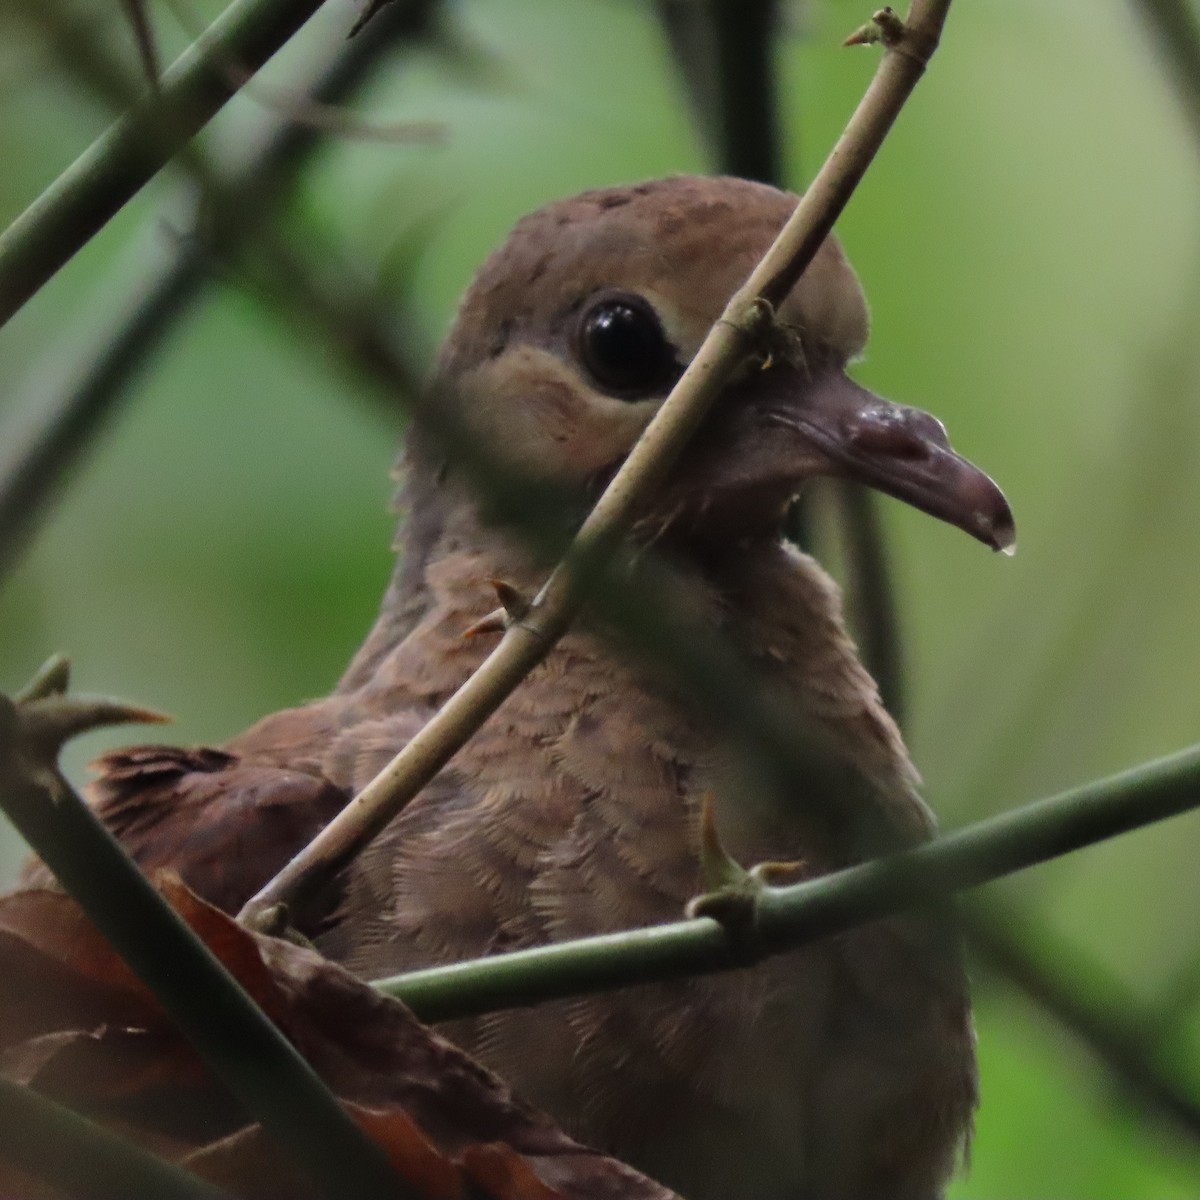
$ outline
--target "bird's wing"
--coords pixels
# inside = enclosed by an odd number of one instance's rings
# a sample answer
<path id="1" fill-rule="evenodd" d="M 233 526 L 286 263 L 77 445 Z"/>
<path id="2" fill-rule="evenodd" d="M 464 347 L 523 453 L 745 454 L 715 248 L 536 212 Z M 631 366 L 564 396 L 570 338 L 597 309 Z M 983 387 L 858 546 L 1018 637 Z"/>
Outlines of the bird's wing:
<path id="1" fill-rule="evenodd" d="M 320 774 L 248 761 L 237 754 L 209 747 L 183 748 L 145 744 L 108 753 L 91 765 L 98 775 L 87 791 L 95 811 L 143 870 L 168 868 L 178 873 L 197 895 L 233 914 L 344 806 L 349 796 Z M 53 879 L 45 865 L 34 859 L 23 870 L 22 883 L 27 886 L 48 885 Z"/>

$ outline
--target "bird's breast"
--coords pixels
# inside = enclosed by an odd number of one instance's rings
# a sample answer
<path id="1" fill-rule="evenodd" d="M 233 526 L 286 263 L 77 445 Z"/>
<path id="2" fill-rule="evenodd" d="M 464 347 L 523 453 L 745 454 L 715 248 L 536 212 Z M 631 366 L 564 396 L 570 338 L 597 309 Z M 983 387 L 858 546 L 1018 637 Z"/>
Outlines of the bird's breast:
<path id="1" fill-rule="evenodd" d="M 956 958 L 934 934 L 910 922 L 885 922 L 776 958 L 755 968 L 495 1014 L 451 1027 L 449 1033 L 582 1139 L 615 1152 L 694 1199 L 794 1200 L 798 1196 L 934 1194 L 961 1140 L 974 1097 L 969 1017 Z M 698 850 L 698 819 L 705 795 L 717 794 L 727 849 L 745 861 L 792 859 L 813 875 L 831 866 L 819 819 L 803 798 L 756 800 L 741 784 L 736 746 L 675 692 L 587 632 L 571 632 L 526 679 L 439 776 L 362 856 L 352 873 L 340 923 L 327 947 L 367 978 L 498 951 L 679 919 L 689 898 L 704 889 Z M 896 797 L 912 792 L 907 757 L 833 612 L 835 637 L 815 637 L 796 595 L 783 615 L 777 579 L 743 578 L 766 612 L 743 614 L 744 648 L 770 666 L 771 686 L 793 691 L 798 734 L 835 759 L 860 738 L 868 766 L 856 773 L 860 793 L 890 768 Z M 403 695 L 432 707 L 458 686 L 489 647 L 460 635 L 487 608 L 485 565 L 442 566 L 425 619 L 385 661 L 371 716 L 375 752 L 355 760 L 364 777 L 381 765 L 390 720 L 399 739 L 414 719 L 387 715 L 383 697 Z"/>

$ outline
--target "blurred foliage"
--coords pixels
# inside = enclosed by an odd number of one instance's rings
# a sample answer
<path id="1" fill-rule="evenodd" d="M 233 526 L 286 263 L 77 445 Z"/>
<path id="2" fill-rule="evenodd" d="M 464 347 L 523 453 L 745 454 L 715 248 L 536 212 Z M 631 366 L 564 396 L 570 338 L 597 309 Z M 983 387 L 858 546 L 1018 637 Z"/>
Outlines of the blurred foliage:
<path id="1" fill-rule="evenodd" d="M 989 557 L 962 535 L 888 501 L 910 684 L 911 744 L 945 824 L 950 826 L 1190 743 L 1200 737 L 1200 571 L 1194 515 L 1200 505 L 1200 158 L 1166 76 L 1125 0 L 973 0 L 955 5 L 942 50 L 839 227 L 873 304 L 875 331 L 860 376 L 873 387 L 941 415 L 959 447 L 999 478 L 1017 514 L 1021 551 L 1013 562 Z M 178 714 L 174 740 L 220 740 L 263 713 L 326 691 L 369 624 L 390 568 L 387 470 L 402 426 L 220 264 L 218 287 L 148 365 L 126 410 L 64 493 L 17 571 L 0 584 L 0 680 L 14 688 L 54 649 L 70 652 L 81 688 L 110 691 Z M 361 105 L 375 120 L 438 119 L 449 131 L 440 147 L 341 142 L 324 152 L 286 216 L 297 241 L 394 294 L 412 343 L 427 359 L 472 271 L 517 216 L 546 199 L 591 186 L 705 167 L 704 153 L 650 6 L 630 0 L 478 0 L 449 6 L 441 44 L 399 54 Z M 984 977 L 978 990 L 984 1098 L 973 1165 L 954 1197 L 1174 1197 L 1200 1194 L 1200 1153 L 1123 1102 L 1089 1054 L 1014 993 Z M 1001 889 L 1151 1008 L 1200 958 L 1200 891 L 1194 886 L 1200 819 L 1191 816 L 1009 880 Z M 60 361 L 111 313 L 110 302 L 152 248 L 181 234 L 159 210 L 169 183 L 157 181 L 0 334 L 0 421 L 5 429 L 52 384 Z M 0 220 L 14 217 L 107 122 L 40 48 L 15 34 L 0 44 Z M 865 8 L 846 0 L 792 6 L 780 52 L 786 163 L 797 187 L 835 137 L 874 69 L 875 53 L 838 48 Z M 348 27 L 351 10 L 335 0 L 267 72 L 278 81 Z M 1195 1076 L 1200 1017 L 1185 997 L 1169 1053 Z M 119 15 L 90 4 L 78 12 L 135 63 L 136 51 Z M 151 7 L 165 59 L 188 40 L 172 10 Z M 256 101 L 241 97 L 206 137 L 236 140 Z M 123 737 L 97 736 L 67 760 L 77 778 L 87 757 Z M 10 879 L 22 850 L 4 841 L 0 874 Z M 186 10 L 197 25 L 217 11 L 208 0 Z"/>

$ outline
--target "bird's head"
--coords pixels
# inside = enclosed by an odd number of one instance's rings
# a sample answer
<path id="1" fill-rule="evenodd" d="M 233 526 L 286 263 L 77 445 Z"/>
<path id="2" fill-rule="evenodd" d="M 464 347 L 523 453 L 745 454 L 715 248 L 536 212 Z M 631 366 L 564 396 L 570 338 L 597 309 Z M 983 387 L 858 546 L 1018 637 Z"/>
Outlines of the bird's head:
<path id="1" fill-rule="evenodd" d="M 436 393 L 491 450 L 535 477 L 594 495 L 623 459 L 723 310 L 791 213 L 797 197 L 763 185 L 727 178 L 678 177 L 636 186 L 593 191 L 548 205 L 523 219 L 473 280 L 439 359 Z M 857 479 L 957 526 L 994 548 L 1007 549 L 1013 542 L 1013 519 L 1002 494 L 986 475 L 951 449 L 941 423 L 926 413 L 881 399 L 852 381 L 845 370 L 867 341 L 868 313 L 859 282 L 837 243 L 829 238 L 777 313 L 779 336 L 769 358 L 744 364 L 649 505 L 646 528 L 683 530 L 687 535 L 774 532 L 790 499 L 815 475 Z"/>

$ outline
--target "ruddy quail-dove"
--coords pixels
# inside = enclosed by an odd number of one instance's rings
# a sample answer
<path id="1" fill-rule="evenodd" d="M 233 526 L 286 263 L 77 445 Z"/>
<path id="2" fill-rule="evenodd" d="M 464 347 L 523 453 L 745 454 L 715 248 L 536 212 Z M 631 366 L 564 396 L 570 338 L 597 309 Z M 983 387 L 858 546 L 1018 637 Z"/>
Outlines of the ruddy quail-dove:
<path id="1" fill-rule="evenodd" d="M 685 584 L 692 609 L 714 638 L 728 638 L 789 712 L 811 774 L 784 794 L 749 779 L 726 732 L 669 680 L 586 620 L 570 631 L 457 756 L 349 867 L 312 931 L 323 950 L 368 978 L 540 943 L 680 919 L 688 899 L 704 889 L 698 825 L 710 795 L 721 844 L 736 861 L 792 860 L 801 879 L 928 838 L 935 827 L 900 735 L 845 630 L 838 591 L 823 569 L 780 536 L 784 509 L 807 479 L 821 474 L 857 479 L 1003 548 L 1013 541 L 1012 514 L 995 484 L 951 449 L 938 420 L 865 391 L 844 370 L 865 345 L 869 319 L 860 284 L 836 242 L 828 238 L 776 316 L 785 337 L 730 385 L 651 501 L 637 531 Z M 902 1199 L 939 1196 L 968 1139 L 978 1092 L 969 1002 L 949 916 L 933 913 L 881 920 L 742 970 L 502 1012 L 447 1026 L 445 1031 L 581 1138 L 634 1164 L 694 1200 Z M 439 357 L 431 397 L 501 459 L 582 503 L 599 492 L 796 203 L 795 196 L 739 179 L 680 177 L 563 199 L 526 217 L 474 278 Z M 496 606 L 489 579 L 534 595 L 550 565 L 491 513 L 436 432 L 416 419 L 403 460 L 398 565 L 374 627 L 331 697 L 267 717 L 221 750 L 141 747 L 105 755 L 93 793 L 100 810 L 144 866 L 172 865 L 213 902 L 236 909 L 409 739 L 489 652 L 492 638 L 462 636 Z"/>

